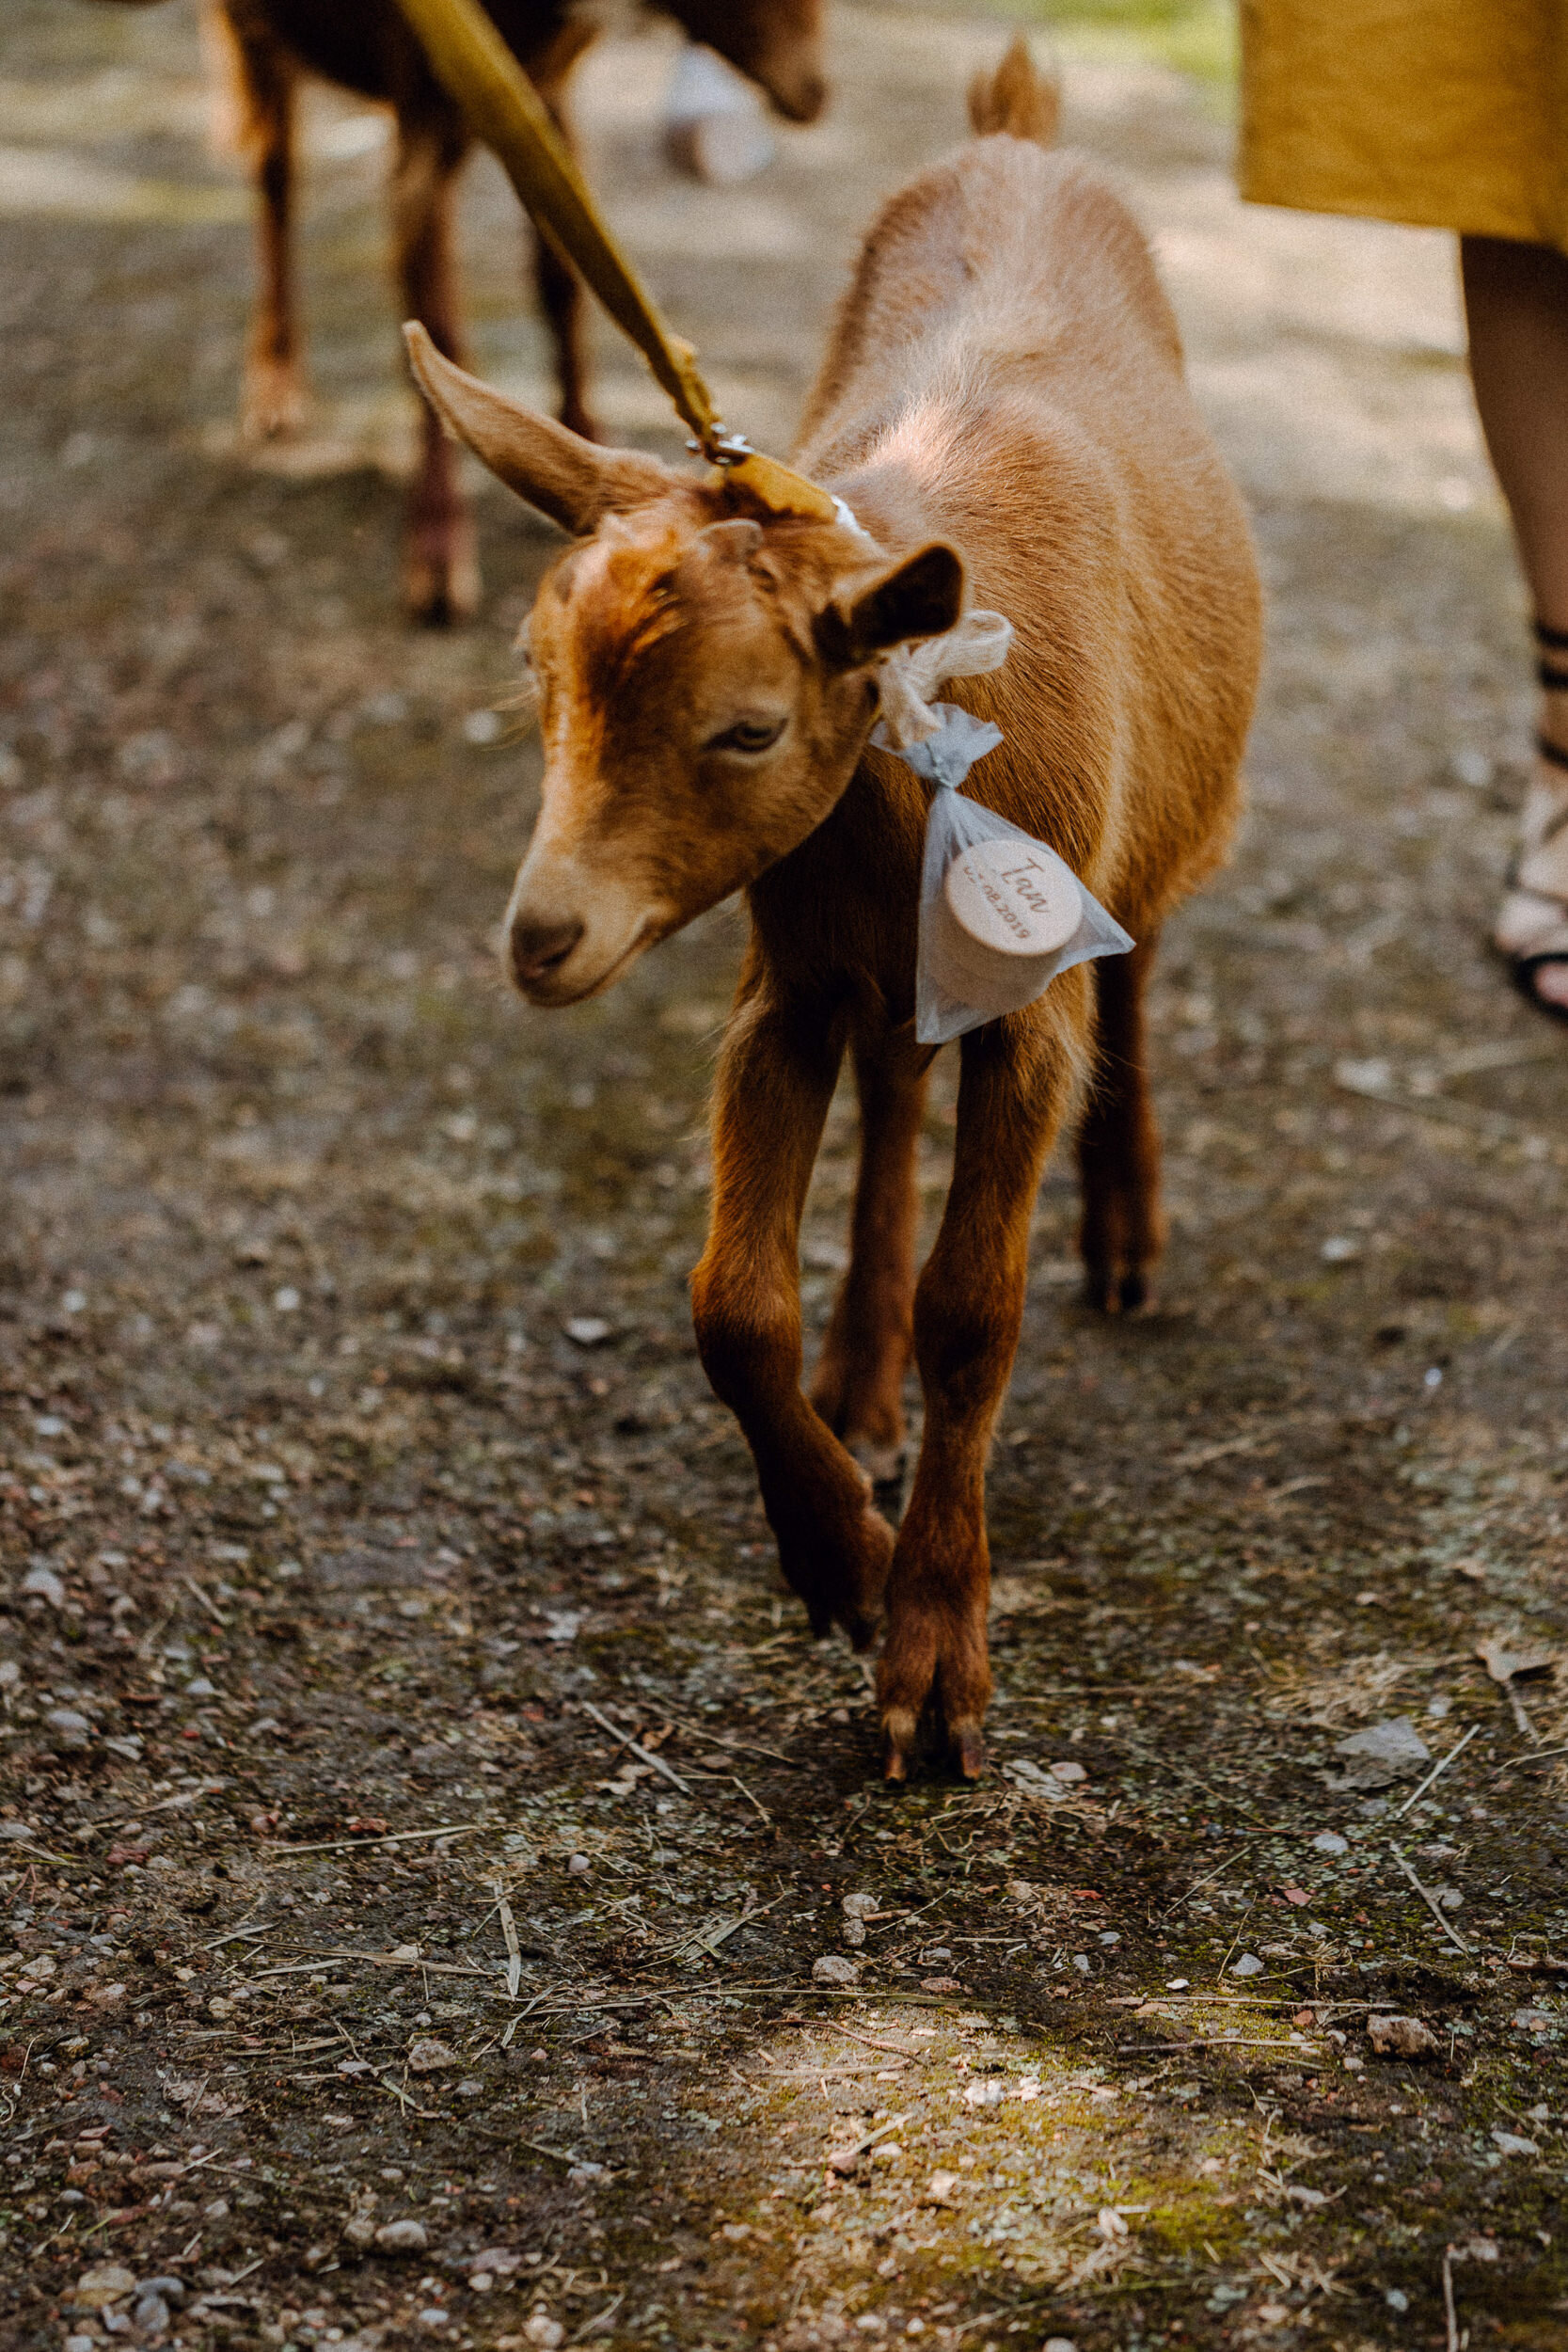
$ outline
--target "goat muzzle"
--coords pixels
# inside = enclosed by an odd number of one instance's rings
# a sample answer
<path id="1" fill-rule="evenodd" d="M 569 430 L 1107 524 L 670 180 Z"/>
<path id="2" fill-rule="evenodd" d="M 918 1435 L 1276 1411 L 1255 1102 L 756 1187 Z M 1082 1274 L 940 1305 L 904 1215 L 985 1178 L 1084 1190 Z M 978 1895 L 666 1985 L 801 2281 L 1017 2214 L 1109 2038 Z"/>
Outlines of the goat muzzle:
<path id="1" fill-rule="evenodd" d="M 546 980 L 569 957 L 584 934 L 585 923 L 579 918 L 552 922 L 531 921 L 519 918 L 513 922 L 509 934 L 509 955 L 513 975 L 518 986 L 526 991 Z"/>

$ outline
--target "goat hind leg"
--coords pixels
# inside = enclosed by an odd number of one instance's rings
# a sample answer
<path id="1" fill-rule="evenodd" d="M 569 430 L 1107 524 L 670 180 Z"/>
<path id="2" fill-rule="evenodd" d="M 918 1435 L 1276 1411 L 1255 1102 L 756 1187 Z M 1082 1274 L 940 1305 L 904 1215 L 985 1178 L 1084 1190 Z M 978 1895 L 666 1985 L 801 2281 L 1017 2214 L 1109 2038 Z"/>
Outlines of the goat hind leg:
<path id="1" fill-rule="evenodd" d="M 578 272 L 536 224 L 534 228 L 534 276 L 540 306 L 552 335 L 556 351 L 560 421 L 590 441 L 599 437 L 587 403 L 588 365 L 586 292 Z M 565 101 L 566 79 L 574 63 L 592 39 L 590 29 L 571 21 L 532 71 L 532 78 L 568 151 L 576 154 L 575 135 Z"/>
<path id="2" fill-rule="evenodd" d="M 421 321 L 444 357 L 462 359 L 457 311 L 451 223 L 455 177 L 468 144 L 458 119 L 414 119 L 400 114 L 398 152 L 393 183 L 393 211 L 397 261 L 406 314 Z M 480 583 L 473 527 L 460 486 L 457 453 L 428 404 L 420 402 L 420 455 L 410 498 L 404 561 L 404 598 L 412 618 L 438 626 L 468 617 L 479 606 Z"/>
<path id="3" fill-rule="evenodd" d="M 1156 931 L 1125 956 L 1101 959 L 1094 966 L 1099 1002 L 1098 1053 L 1093 1088 L 1084 1112 L 1077 1141 L 1083 1200 L 1080 1234 L 1087 1303 L 1105 1312 L 1134 1311 L 1153 1304 L 1152 1276 L 1164 1248 L 1166 1229 L 1161 1200 L 1161 1143 L 1148 1086 L 1145 992 L 1159 944 Z"/>
<path id="4" fill-rule="evenodd" d="M 994 1024 L 964 1039 L 954 1176 L 939 1236 L 915 1292 L 915 1347 L 927 1403 L 922 1447 L 888 1581 L 888 1635 L 877 1676 L 887 1778 L 906 1779 L 924 1717 L 929 1717 L 966 1777 L 976 1777 L 984 1762 L 982 1724 L 991 1688 L 986 1631 L 990 1574 L 984 1506 L 985 1465 L 994 1418 L 1006 1388 L 1022 1317 L 1031 1216 L 1041 1170 L 1071 1089 L 1071 1056 L 1041 1022 Z"/>
<path id="5" fill-rule="evenodd" d="M 883 1032 L 874 1040 L 856 1034 L 854 1057 L 862 1122 L 860 1161 L 851 1222 L 851 1260 L 833 1308 L 811 1392 L 815 1408 L 880 1486 L 897 1484 L 905 1429 L 903 1385 L 912 1352 L 913 1256 L 919 1200 L 913 1178 L 931 1050 L 918 1045 L 907 1032 Z"/>
<path id="6" fill-rule="evenodd" d="M 715 1392 L 735 1411 L 751 1448 L 784 1575 L 803 1599 L 814 1633 L 822 1634 L 837 1620 L 859 1648 L 868 1645 L 878 1622 L 893 1536 L 870 1501 L 869 1481 L 802 1395 L 798 1255 L 800 1216 L 838 1068 L 841 1046 L 814 1017 L 770 1002 L 750 974 L 743 983 L 720 1065 L 714 1120 L 714 1190 L 708 1242 L 691 1280 L 693 1314 L 700 1353 Z"/>

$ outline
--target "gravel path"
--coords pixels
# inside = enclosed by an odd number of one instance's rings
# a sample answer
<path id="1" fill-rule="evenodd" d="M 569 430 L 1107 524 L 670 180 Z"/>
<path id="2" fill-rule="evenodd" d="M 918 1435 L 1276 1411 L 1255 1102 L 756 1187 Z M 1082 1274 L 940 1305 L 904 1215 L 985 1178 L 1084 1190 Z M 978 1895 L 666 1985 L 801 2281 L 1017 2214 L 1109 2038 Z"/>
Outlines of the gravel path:
<path id="1" fill-rule="evenodd" d="M 1274 612 L 1249 823 L 1233 868 L 1172 928 L 1155 1005 L 1173 1235 L 1161 1313 L 1108 1326 L 1076 1307 L 1067 1170 L 1041 1192 L 1030 1316 L 994 1464 L 994 1768 L 980 1785 L 879 1786 L 865 1670 L 778 1596 L 746 1454 L 696 1366 L 684 1294 L 705 1216 L 704 1090 L 740 933 L 723 910 L 657 952 L 608 1001 L 546 1019 L 507 995 L 490 943 L 531 814 L 537 754 L 513 734 L 511 640 L 553 541 L 516 507 L 480 488 L 486 609 L 464 635 L 411 638 L 394 610 L 405 400 L 394 369 L 374 121 L 325 97 L 312 105 L 306 255 L 318 411 L 301 443 L 253 461 L 231 432 L 248 278 L 247 205 L 204 148 L 193 13 L 12 0 L 0 50 L 0 1143 L 8 1208 L 0 1238 L 0 2325 L 7 2342 L 87 2352 L 118 2333 L 190 2346 L 1560 2346 L 1564 2340 L 1564 1761 L 1560 1226 L 1568 1140 L 1564 1040 L 1509 994 L 1484 944 L 1528 739 L 1521 601 L 1465 398 L 1449 252 L 1424 234 L 1243 212 L 1228 190 L 1225 127 L 1162 70 L 1069 51 L 1069 130 L 1127 173 L 1185 319 L 1196 380 L 1254 502 Z M 582 78 L 592 166 L 642 266 L 754 439 L 783 443 L 855 237 L 879 192 L 960 132 L 960 90 L 1000 36 L 974 20 L 840 8 L 836 106 L 751 186 L 713 196 L 665 177 L 654 139 L 667 44 L 607 44 Z M 488 167 L 468 186 L 465 232 L 481 365 L 519 389 L 543 380 L 508 197 Z M 838 1107 L 807 1223 L 806 1299 L 820 1328 L 840 1256 L 853 1128 Z M 604 333 L 601 406 L 612 430 L 673 448 L 657 397 Z M 951 1144 L 948 1073 L 924 1146 L 933 1216 Z"/>

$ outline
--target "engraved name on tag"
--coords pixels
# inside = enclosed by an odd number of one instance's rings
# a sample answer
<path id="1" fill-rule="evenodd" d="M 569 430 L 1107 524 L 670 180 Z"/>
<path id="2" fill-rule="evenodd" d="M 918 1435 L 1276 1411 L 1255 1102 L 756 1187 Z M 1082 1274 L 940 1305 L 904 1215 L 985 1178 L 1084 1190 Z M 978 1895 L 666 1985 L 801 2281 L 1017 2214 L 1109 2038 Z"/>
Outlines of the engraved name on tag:
<path id="1" fill-rule="evenodd" d="M 1057 953 L 1077 930 L 1082 918 L 1080 893 L 1072 876 L 1059 865 L 1052 866 L 1017 840 L 996 839 L 977 841 L 953 860 L 942 885 L 946 907 L 959 930 L 979 947 L 1008 956 L 1035 958 Z"/>

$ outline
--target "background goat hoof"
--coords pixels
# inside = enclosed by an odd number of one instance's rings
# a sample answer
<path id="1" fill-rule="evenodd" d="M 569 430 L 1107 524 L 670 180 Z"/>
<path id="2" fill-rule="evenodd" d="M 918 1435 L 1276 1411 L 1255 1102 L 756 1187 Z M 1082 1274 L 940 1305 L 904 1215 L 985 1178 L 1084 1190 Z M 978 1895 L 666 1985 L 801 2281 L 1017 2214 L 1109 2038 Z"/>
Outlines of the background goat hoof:
<path id="1" fill-rule="evenodd" d="M 305 427 L 309 402 L 297 366 L 293 360 L 257 358 L 247 362 L 241 405 L 240 431 L 242 441 L 254 444 L 295 435 Z"/>
<path id="2" fill-rule="evenodd" d="M 1084 1295 L 1085 1304 L 1094 1311 L 1108 1314 L 1146 1314 L 1154 1311 L 1157 1301 L 1151 1274 L 1144 1269 L 1113 1270 L 1101 1267 L 1091 1267 L 1086 1271 Z"/>
<path id="3" fill-rule="evenodd" d="M 888 1444 L 866 1438 L 845 1438 L 846 1450 L 870 1481 L 871 1499 L 877 1510 L 894 1525 L 902 1514 L 906 1470 L 906 1451 L 902 1443 Z"/>
<path id="4" fill-rule="evenodd" d="M 481 598 L 481 580 L 471 534 L 466 533 L 434 549 L 417 543 L 409 549 L 404 567 L 404 600 L 410 619 L 426 627 L 450 627 L 471 618 L 478 611 Z"/>

